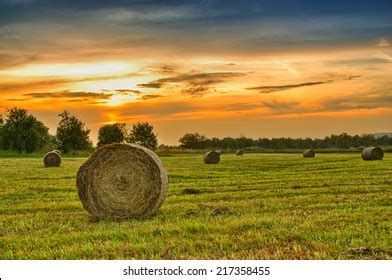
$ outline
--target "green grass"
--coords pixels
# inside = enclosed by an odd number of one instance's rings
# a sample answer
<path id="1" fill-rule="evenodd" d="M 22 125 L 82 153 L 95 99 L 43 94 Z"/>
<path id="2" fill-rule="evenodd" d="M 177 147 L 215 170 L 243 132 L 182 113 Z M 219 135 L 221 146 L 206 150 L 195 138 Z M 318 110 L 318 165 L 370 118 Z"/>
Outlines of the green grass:
<path id="1" fill-rule="evenodd" d="M 243 157 L 223 155 L 219 165 L 204 165 L 200 155 L 180 155 L 162 158 L 169 174 L 169 195 L 157 215 L 150 219 L 118 222 L 94 221 L 82 207 L 77 195 L 75 184 L 75 175 L 84 158 L 65 158 L 61 168 L 43 168 L 41 158 L 0 158 L 0 259 L 392 259 L 392 154 L 386 154 L 383 161 L 362 161 L 359 154 L 319 154 L 315 159 L 306 159 L 298 154 L 250 154 Z"/>

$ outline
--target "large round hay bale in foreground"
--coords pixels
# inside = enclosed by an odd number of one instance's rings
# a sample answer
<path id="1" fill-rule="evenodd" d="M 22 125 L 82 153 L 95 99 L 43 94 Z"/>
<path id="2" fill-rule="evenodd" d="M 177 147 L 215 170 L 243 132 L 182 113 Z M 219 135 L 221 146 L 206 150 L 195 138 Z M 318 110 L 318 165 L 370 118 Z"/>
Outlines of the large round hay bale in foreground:
<path id="1" fill-rule="evenodd" d="M 77 174 L 77 183 L 79 197 L 85 209 L 97 219 L 120 220 L 132 218 L 145 218 L 154 215 L 166 198 L 168 183 L 168 179 L 166 171 L 159 157 L 152 151 L 146 148 L 136 144 L 124 144 L 118 143 L 103 146 L 96 151 L 80 168 Z"/>
<path id="2" fill-rule="evenodd" d="M 57 153 L 53 151 L 51 151 L 46 154 L 43 159 L 44 165 L 46 167 L 59 167 L 61 164 L 61 156 Z"/>
<path id="3" fill-rule="evenodd" d="M 384 156 L 384 152 L 382 148 L 378 147 L 368 147 L 363 150 L 361 155 L 363 160 L 382 160 Z"/>
<path id="4" fill-rule="evenodd" d="M 311 158 L 315 157 L 315 152 L 311 149 L 307 150 L 306 149 L 303 153 L 303 157 L 311 157 Z"/>
<path id="5" fill-rule="evenodd" d="M 220 160 L 220 155 L 215 151 L 210 151 L 206 153 L 205 153 L 203 158 L 204 162 L 204 163 L 209 164 L 218 164 Z"/>
<path id="6" fill-rule="evenodd" d="M 244 154 L 243 150 L 237 150 L 236 153 L 236 155 L 243 155 Z"/>

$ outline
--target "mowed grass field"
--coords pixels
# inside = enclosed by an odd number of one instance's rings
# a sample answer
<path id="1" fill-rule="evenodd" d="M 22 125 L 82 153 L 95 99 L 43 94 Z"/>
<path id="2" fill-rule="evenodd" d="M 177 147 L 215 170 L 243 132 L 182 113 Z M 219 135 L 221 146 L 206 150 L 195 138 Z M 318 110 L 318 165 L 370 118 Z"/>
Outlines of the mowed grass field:
<path id="1" fill-rule="evenodd" d="M 162 158 L 169 175 L 169 190 L 168 197 L 156 216 L 145 220 L 132 220 L 120 222 L 94 221 L 83 208 L 77 194 L 75 183 L 76 172 L 85 158 L 65 158 L 61 168 L 44 168 L 40 158 L 0 158 L 0 259 L 7 259 L 392 259 L 392 154 L 386 154 L 384 160 L 364 162 L 358 154 L 319 154 L 314 158 L 304 158 L 299 154 L 247 154 L 242 157 L 223 154 L 219 165 L 205 165 L 202 161 L 202 155 L 182 155 Z"/>

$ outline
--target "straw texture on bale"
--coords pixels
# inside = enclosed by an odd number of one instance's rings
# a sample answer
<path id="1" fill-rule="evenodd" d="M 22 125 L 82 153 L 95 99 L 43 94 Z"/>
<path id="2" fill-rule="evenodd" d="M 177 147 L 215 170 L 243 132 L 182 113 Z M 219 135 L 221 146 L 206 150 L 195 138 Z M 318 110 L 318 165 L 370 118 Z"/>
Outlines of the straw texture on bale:
<path id="1" fill-rule="evenodd" d="M 53 151 L 51 151 L 46 154 L 43 159 L 44 165 L 46 167 L 59 167 L 61 164 L 61 156 L 57 153 Z"/>
<path id="2" fill-rule="evenodd" d="M 362 152 L 362 159 L 365 160 L 382 160 L 384 156 L 384 152 L 382 148 L 378 147 L 366 147 Z"/>
<path id="3" fill-rule="evenodd" d="M 244 154 L 243 150 L 237 150 L 236 153 L 236 155 L 243 155 Z"/>
<path id="4" fill-rule="evenodd" d="M 315 157 L 315 152 L 311 149 L 307 150 L 306 149 L 303 153 L 303 157 L 313 157 L 311 158 Z"/>
<path id="5" fill-rule="evenodd" d="M 121 220 L 132 218 L 145 218 L 154 215 L 166 198 L 168 183 L 168 179 L 166 171 L 159 157 L 152 151 L 146 148 L 136 144 L 126 144 L 119 143 L 103 146 L 96 151 L 80 168 L 77 175 L 77 184 L 79 197 L 85 209 L 91 214 L 98 219 Z"/>
<path id="6" fill-rule="evenodd" d="M 205 153 L 203 158 L 204 162 L 204 163 L 209 164 L 218 164 L 220 160 L 220 155 L 215 151 L 210 151 L 206 153 Z"/>

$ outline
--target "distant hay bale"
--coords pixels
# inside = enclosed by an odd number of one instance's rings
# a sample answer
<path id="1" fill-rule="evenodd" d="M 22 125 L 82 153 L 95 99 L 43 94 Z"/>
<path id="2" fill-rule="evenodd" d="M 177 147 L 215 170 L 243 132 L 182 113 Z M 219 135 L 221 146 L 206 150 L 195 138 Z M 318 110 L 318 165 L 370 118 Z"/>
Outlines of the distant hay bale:
<path id="1" fill-rule="evenodd" d="M 220 150 L 216 150 L 214 151 L 220 155 L 222 155 L 222 151 Z"/>
<path id="2" fill-rule="evenodd" d="M 203 158 L 204 162 L 204 163 L 209 164 L 218 164 L 220 160 L 220 155 L 215 151 L 210 151 L 206 153 L 205 153 Z"/>
<path id="3" fill-rule="evenodd" d="M 130 144 L 116 143 L 118 144 L 105 145 L 98 149 L 80 168 L 77 175 L 77 183 L 79 197 L 85 209 L 91 214 L 98 219 L 121 220 L 132 218 L 146 218 L 155 214 L 166 198 L 168 183 L 168 179 L 166 171 L 160 159 L 155 153 L 148 149 L 136 144 Z"/>
<path id="4" fill-rule="evenodd" d="M 363 150 L 361 155 L 363 160 L 382 160 L 384 156 L 384 152 L 382 148 L 378 147 L 368 147 Z"/>
<path id="5" fill-rule="evenodd" d="M 311 157 L 311 158 L 315 157 L 315 152 L 311 149 L 307 150 L 306 149 L 303 153 L 303 157 Z"/>
<path id="6" fill-rule="evenodd" d="M 46 154 L 43 159 L 44 165 L 46 167 L 59 167 L 61 164 L 61 156 L 57 153 L 53 151 L 51 151 Z"/>
<path id="7" fill-rule="evenodd" d="M 244 154 L 243 150 L 237 150 L 236 153 L 236 155 L 243 155 Z"/>
<path id="8" fill-rule="evenodd" d="M 52 152 L 55 152 L 58 153 L 61 157 L 62 155 L 61 151 L 57 150 L 53 150 Z"/>

